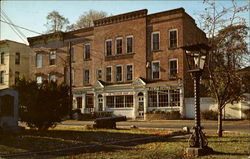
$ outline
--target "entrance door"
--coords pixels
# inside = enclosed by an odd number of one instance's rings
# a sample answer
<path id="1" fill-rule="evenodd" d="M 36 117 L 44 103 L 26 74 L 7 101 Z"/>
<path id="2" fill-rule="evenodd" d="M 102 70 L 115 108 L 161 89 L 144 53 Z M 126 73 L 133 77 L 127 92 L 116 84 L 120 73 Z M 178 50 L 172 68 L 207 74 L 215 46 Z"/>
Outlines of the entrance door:
<path id="1" fill-rule="evenodd" d="M 103 111 L 103 99 L 102 95 L 98 95 L 98 111 Z"/>
<path id="2" fill-rule="evenodd" d="M 138 95 L 138 117 L 144 117 L 144 98 L 143 93 L 140 92 Z"/>

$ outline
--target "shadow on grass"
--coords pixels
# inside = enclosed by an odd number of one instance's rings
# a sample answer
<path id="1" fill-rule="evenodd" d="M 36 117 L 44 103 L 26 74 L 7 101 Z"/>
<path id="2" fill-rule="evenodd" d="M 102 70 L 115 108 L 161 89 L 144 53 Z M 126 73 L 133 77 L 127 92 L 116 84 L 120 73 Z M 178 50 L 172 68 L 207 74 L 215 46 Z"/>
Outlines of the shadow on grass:
<path id="1" fill-rule="evenodd" d="M 49 158 L 57 156 L 74 155 L 85 153 L 91 153 L 103 151 L 106 152 L 112 152 L 120 150 L 131 150 L 130 146 L 134 146 L 139 144 L 143 144 L 157 141 L 158 142 L 162 142 L 167 141 L 166 136 L 162 137 L 159 135 L 143 134 L 139 132 L 131 133 L 130 130 L 85 130 L 81 131 L 75 130 L 50 130 L 41 132 L 34 130 L 25 130 L 21 133 L 17 134 L 0 134 L 0 155 L 11 154 L 16 154 L 25 152 L 29 152 L 46 151 L 62 149 L 64 150 L 53 152 L 45 152 L 40 154 L 45 155 L 49 155 L 44 158 Z M 117 144 L 111 142 L 115 141 L 132 139 L 137 138 L 144 138 L 151 137 L 154 136 L 159 136 L 159 138 L 150 139 L 137 141 L 127 142 Z M 67 150 L 67 148 L 71 148 L 76 147 L 75 149 L 71 149 Z M 112 144 L 104 144 L 106 143 L 110 143 Z"/>
<path id="2" fill-rule="evenodd" d="M 219 155 L 232 156 L 246 156 L 250 154 L 248 153 L 228 153 L 216 151 L 214 151 L 213 154 L 215 155 Z"/>

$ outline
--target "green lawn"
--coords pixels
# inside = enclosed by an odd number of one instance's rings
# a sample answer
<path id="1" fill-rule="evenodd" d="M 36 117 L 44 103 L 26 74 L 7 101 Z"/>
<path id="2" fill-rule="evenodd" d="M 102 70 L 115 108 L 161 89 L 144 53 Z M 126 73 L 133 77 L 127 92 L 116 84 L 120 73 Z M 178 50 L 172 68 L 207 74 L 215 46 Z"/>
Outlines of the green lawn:
<path id="1" fill-rule="evenodd" d="M 159 138 L 142 141 L 135 141 L 127 143 L 117 144 L 111 144 L 85 148 L 75 150 L 52 153 L 53 154 L 44 154 L 29 156 L 22 156 L 10 157 L 13 158 L 36 158 L 71 159 L 78 158 L 115 159 L 119 158 L 124 159 L 162 159 L 167 158 L 174 159 L 185 158 L 184 150 L 188 145 L 186 136 L 176 137 L 164 136 L 172 133 L 168 131 L 156 130 L 142 130 L 138 129 L 128 130 L 104 130 L 106 129 L 98 130 L 86 129 L 78 127 L 67 128 L 59 127 L 45 132 L 40 132 L 33 130 L 26 130 L 19 134 L 0 134 L 0 156 L 4 154 L 10 154 L 24 152 L 28 152 L 50 150 L 96 144 L 98 145 L 109 142 L 114 141 L 154 136 L 159 136 Z M 208 134 L 209 146 L 213 148 L 215 152 L 215 154 L 199 157 L 200 158 L 217 158 L 246 159 L 250 154 L 250 136 L 245 134 L 224 134 L 224 137 L 219 138 L 214 134 Z"/>

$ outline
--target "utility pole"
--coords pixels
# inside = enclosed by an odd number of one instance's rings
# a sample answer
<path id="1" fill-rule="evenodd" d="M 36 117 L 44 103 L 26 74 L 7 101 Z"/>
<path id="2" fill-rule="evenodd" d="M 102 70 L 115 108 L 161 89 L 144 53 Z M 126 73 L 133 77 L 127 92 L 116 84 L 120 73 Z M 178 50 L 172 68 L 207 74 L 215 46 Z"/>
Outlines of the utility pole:
<path id="1" fill-rule="evenodd" d="M 70 99 L 69 112 L 70 113 L 72 109 L 72 103 L 73 99 L 72 90 L 72 50 L 71 52 L 72 48 L 72 45 L 70 41 L 69 44 L 69 75 L 70 73 L 69 77 L 70 77 L 69 81 L 70 93 L 69 91 L 70 95 Z"/>

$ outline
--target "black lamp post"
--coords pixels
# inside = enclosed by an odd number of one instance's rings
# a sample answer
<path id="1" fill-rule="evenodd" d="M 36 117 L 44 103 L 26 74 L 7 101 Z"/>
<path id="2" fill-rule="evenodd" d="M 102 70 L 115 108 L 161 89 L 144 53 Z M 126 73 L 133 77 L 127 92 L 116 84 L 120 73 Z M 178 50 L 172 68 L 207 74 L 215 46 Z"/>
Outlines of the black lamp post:
<path id="1" fill-rule="evenodd" d="M 188 152 L 192 154 L 193 155 L 198 155 L 203 154 L 205 149 L 207 153 L 208 146 L 208 142 L 202 130 L 200 119 L 200 77 L 201 77 L 205 62 L 206 58 L 207 52 L 209 48 L 206 44 L 196 44 L 194 45 L 190 45 L 182 47 L 185 51 L 186 56 L 189 69 L 188 72 L 192 74 L 191 75 L 194 81 L 194 88 L 195 116 L 195 120 L 194 133 L 190 136 L 189 140 L 189 144 L 190 148 L 188 148 Z M 211 148 L 208 149 L 211 150 Z"/>

